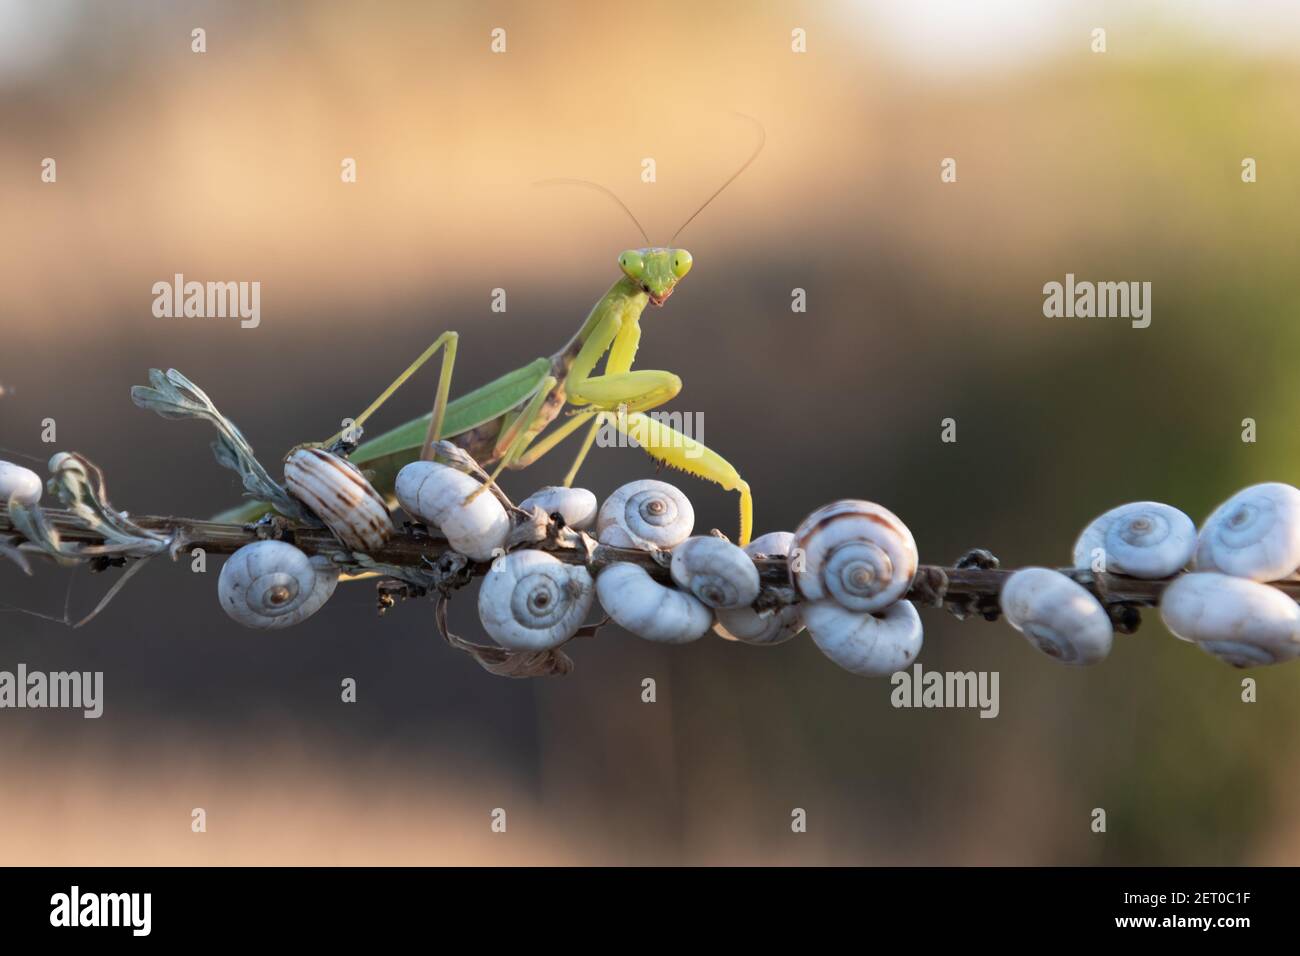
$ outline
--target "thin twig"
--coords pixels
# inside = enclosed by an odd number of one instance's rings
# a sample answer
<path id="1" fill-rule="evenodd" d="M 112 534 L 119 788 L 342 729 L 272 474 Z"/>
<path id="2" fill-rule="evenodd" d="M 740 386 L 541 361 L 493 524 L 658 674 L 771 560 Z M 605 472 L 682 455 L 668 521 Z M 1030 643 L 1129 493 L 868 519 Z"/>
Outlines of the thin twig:
<path id="1" fill-rule="evenodd" d="M 180 517 L 132 516 L 131 520 L 141 528 L 183 541 L 182 555 L 197 547 L 210 554 L 229 554 L 250 543 L 268 537 L 277 537 L 292 543 L 308 554 L 333 554 L 346 550 L 327 529 L 307 527 L 283 521 L 246 525 L 228 524 Z M 921 565 L 908 598 L 921 607 L 946 607 L 958 613 L 995 617 L 998 595 L 1013 570 L 987 566 L 988 562 L 962 560 L 954 566 Z M 593 573 L 617 561 L 637 564 L 663 583 L 672 581 L 667 568 L 652 552 L 598 545 L 589 551 L 571 536 L 567 539 L 550 535 L 522 546 L 545 548 L 562 561 L 589 566 Z M 1172 578 L 1149 580 L 1079 569 L 1059 569 L 1111 607 L 1154 607 Z M 423 569 L 450 551 L 446 542 L 410 526 L 396 534 L 383 548 L 369 555 L 376 563 L 402 568 Z M 788 564 L 784 556 L 755 559 L 765 591 L 778 594 L 771 603 L 789 603 L 796 600 L 791 589 Z M 88 544 L 103 544 L 103 537 L 84 527 L 75 513 L 44 508 L 44 517 L 64 541 Z M 1300 581 L 1273 582 L 1273 586 L 1300 602 Z M 4 506 L 0 506 L 0 534 L 19 534 Z M 466 580 L 489 572 L 490 562 L 470 563 Z"/>

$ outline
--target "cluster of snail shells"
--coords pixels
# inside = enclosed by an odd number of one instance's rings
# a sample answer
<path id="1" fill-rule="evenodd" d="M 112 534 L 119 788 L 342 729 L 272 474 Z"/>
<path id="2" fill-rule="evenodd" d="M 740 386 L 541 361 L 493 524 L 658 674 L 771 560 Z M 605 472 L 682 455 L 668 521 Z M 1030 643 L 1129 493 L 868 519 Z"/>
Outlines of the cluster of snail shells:
<path id="1" fill-rule="evenodd" d="M 218 584 L 219 601 L 224 611 L 236 622 L 256 629 L 279 629 L 300 623 L 318 611 L 332 595 L 339 580 L 339 569 L 326 555 L 309 556 L 285 541 L 267 540 L 249 544 L 236 551 L 222 568 Z M 289 454 L 284 465 L 286 491 L 334 534 L 346 550 L 368 553 L 381 548 L 395 533 L 395 526 L 384 500 L 355 466 L 345 458 L 316 447 L 300 447 Z"/>
<path id="2" fill-rule="evenodd" d="M 1156 502 L 1137 502 L 1112 509 L 1088 524 L 1074 545 L 1073 560 L 1076 568 L 1149 579 L 1175 578 L 1160 595 L 1160 616 L 1171 633 L 1233 666 L 1244 667 L 1283 662 L 1300 657 L 1300 605 L 1266 582 L 1293 577 L 1300 568 L 1300 490 L 1282 483 L 1266 483 L 1244 489 L 1216 508 L 1198 531 L 1190 518 L 1174 507 Z M 1004 615 L 1035 647 L 1063 663 L 1085 665 L 1103 660 L 1111 649 L 1113 634 L 1109 614 L 1093 594 L 1067 575 L 1044 568 L 1025 568 L 1010 576 L 999 597 Z"/>
<path id="3" fill-rule="evenodd" d="M 915 543 L 907 527 L 886 509 L 866 501 L 839 501 L 814 513 L 794 532 L 775 532 L 760 536 L 743 549 L 717 536 L 692 536 L 694 517 L 690 503 L 676 487 L 649 479 L 623 486 L 602 505 L 595 524 L 601 544 L 671 551 L 669 568 L 674 587 L 662 584 L 636 563 L 615 563 L 601 570 L 596 579 L 597 597 L 614 622 L 644 639 L 680 644 L 701 638 L 711 629 L 724 638 L 759 645 L 781 644 L 806 628 L 818 648 L 835 663 L 858 675 L 885 675 L 911 664 L 921 647 L 922 633 L 919 614 L 905 597 L 917 570 L 918 558 Z M 753 605 L 761 590 L 755 560 L 759 555 L 788 558 L 792 581 L 803 602 L 756 611 Z"/>
<path id="4" fill-rule="evenodd" d="M 1290 597 L 1263 582 L 1294 578 L 1300 566 L 1300 490 L 1286 483 L 1270 482 L 1244 488 L 1213 511 L 1200 530 L 1192 562 L 1193 570 L 1179 577 L 1166 588 L 1160 599 L 1160 616 L 1171 633 L 1236 668 L 1288 662 L 1300 657 L 1300 607 Z"/>
<path id="5" fill-rule="evenodd" d="M 918 551 L 912 535 L 904 523 L 884 507 L 863 500 L 841 500 L 814 511 L 798 527 L 791 543 L 791 575 L 804 603 L 800 609 L 803 622 L 821 652 L 845 669 L 864 676 L 883 676 L 908 667 L 920 651 L 923 635 L 919 613 L 906 597 L 918 568 Z"/>

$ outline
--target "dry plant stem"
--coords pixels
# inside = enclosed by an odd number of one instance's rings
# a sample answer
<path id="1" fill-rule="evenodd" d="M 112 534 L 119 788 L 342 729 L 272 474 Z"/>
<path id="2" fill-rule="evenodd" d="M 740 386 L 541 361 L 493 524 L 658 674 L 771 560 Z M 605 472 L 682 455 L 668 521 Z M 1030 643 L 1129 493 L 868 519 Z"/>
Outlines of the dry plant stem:
<path id="1" fill-rule="evenodd" d="M 247 544 L 266 537 L 282 537 L 309 554 L 330 554 L 345 550 L 329 531 L 282 522 L 246 526 L 175 517 L 133 516 L 131 520 L 144 529 L 180 536 L 176 550 L 181 556 L 198 547 L 211 554 L 229 554 Z M 998 595 L 1012 570 L 986 567 L 921 565 L 908 598 L 921 607 L 954 607 L 972 615 L 995 613 Z M 1110 606 L 1154 607 L 1171 579 L 1148 580 L 1078 569 L 1060 569 Z M 531 547 L 544 547 L 561 560 L 588 566 L 593 572 L 615 562 L 637 563 L 662 583 L 672 583 L 667 567 L 652 552 L 597 545 L 589 555 L 584 548 L 539 541 Z M 376 562 L 403 567 L 424 567 L 449 549 L 444 541 L 410 530 L 398 533 L 383 549 L 370 555 Z M 780 557 L 755 560 L 764 586 L 778 593 L 783 589 L 790 595 L 773 603 L 787 603 L 795 599 L 790 587 L 786 558 Z M 69 511 L 45 509 L 46 518 L 66 541 L 97 543 L 103 539 L 83 527 Z M 1300 602 L 1300 581 L 1280 581 L 1271 585 Z M 6 508 L 0 505 L 0 533 L 15 532 Z M 472 577 L 488 572 L 489 563 L 471 564 Z"/>

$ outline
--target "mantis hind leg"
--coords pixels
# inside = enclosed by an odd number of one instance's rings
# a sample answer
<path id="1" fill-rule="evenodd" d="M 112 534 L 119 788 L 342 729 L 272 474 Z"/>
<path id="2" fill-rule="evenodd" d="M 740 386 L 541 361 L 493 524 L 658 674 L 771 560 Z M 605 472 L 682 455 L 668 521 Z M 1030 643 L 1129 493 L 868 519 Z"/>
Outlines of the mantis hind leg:
<path id="1" fill-rule="evenodd" d="M 494 484 L 502 471 L 515 464 L 536 437 L 532 428 L 539 420 L 544 406 L 558 382 L 554 376 L 546 375 L 538 383 L 525 406 L 516 417 L 503 431 L 496 447 L 502 450 L 499 462 L 489 477 L 489 481 L 473 491 L 464 501 L 467 505 Z"/>
<path id="2" fill-rule="evenodd" d="M 361 413 L 352 420 L 350 427 L 341 430 L 322 444 L 328 446 L 339 440 L 352 428 L 359 428 L 414 374 L 441 349 L 443 357 L 430 425 L 425 441 L 421 457 L 427 458 L 431 447 L 440 438 L 448 400 L 458 341 L 458 333 L 450 331 L 441 335 L 413 362 Z"/>
<path id="3" fill-rule="evenodd" d="M 626 415 L 610 416 L 618 430 L 635 441 L 651 457 L 669 466 L 720 485 L 724 490 L 739 492 L 739 534 L 738 543 L 742 546 L 748 544 L 752 535 L 753 517 L 753 503 L 749 487 L 732 465 L 702 443 L 642 413 L 633 412 Z"/>

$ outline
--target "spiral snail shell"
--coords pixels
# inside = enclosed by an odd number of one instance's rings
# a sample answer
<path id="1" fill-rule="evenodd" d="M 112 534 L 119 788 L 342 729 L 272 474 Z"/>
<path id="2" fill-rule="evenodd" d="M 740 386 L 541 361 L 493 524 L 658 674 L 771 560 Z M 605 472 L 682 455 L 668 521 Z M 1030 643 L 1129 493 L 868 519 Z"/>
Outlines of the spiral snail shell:
<path id="1" fill-rule="evenodd" d="M 1217 508 L 1202 526 L 1196 547 L 1195 566 L 1198 571 L 1216 571 L 1257 581 L 1277 580 L 1288 576 L 1300 566 L 1300 491 L 1288 484 L 1272 482 L 1252 486 L 1238 492 Z"/>
<path id="2" fill-rule="evenodd" d="M 1099 549 L 1104 556 L 1106 570 L 1139 578 L 1160 578 L 1172 575 L 1186 567 L 1196 549 L 1196 528 L 1191 519 L 1181 511 L 1166 504 L 1146 501 L 1123 505 L 1105 512 L 1083 530 L 1073 549 L 1074 567 L 1092 567 L 1095 554 Z"/>
<path id="3" fill-rule="evenodd" d="M 810 601 L 833 599 L 848 610 L 867 613 L 880 611 L 902 598 L 908 590 L 917 570 L 918 554 L 912 534 L 897 517 L 882 506 L 862 500 L 841 500 L 827 505 L 808 516 L 795 532 L 794 548 L 790 551 L 792 574 L 799 592 Z"/>
<path id="4" fill-rule="evenodd" d="M 488 634 L 501 646 L 516 650 L 535 651 L 556 647 L 572 637 L 582 624 L 594 601 L 594 583 L 586 567 L 568 564 L 542 551 L 531 549 L 509 553 L 496 559 L 490 572 L 484 577 L 478 600 L 479 618 Z"/>
<path id="5" fill-rule="evenodd" d="M 772 645 L 782 643 L 794 637 L 803 627 L 798 606 L 788 604 L 769 611 L 759 612 L 750 607 L 720 608 L 715 611 L 714 631 L 722 637 L 756 645 Z M 743 550 L 751 559 L 760 555 L 788 557 L 795 536 L 789 532 L 770 532 L 752 540 Z"/>
<path id="6" fill-rule="evenodd" d="M 1014 572 L 1004 585 L 1000 595 L 1000 606 L 1008 622 L 1025 636 L 1037 649 L 1063 663 L 1075 665 L 1087 665 L 1099 662 L 1109 654 L 1113 640 L 1113 630 L 1109 615 L 1095 597 L 1079 584 L 1059 572 L 1045 568 L 1031 567 Z"/>
<path id="7" fill-rule="evenodd" d="M 659 584 L 642 568 L 635 564 L 621 562 L 608 565 L 596 578 L 596 589 L 601 605 L 613 620 L 628 631 L 647 640 L 665 643 L 685 643 L 699 639 L 711 628 L 713 618 L 709 609 L 693 595 Z"/>
<path id="8" fill-rule="evenodd" d="M 486 561 L 504 546 L 510 527 L 510 519 L 501 503 L 492 493 L 485 491 L 467 504 L 468 496 L 483 486 L 469 474 L 433 461 L 416 461 L 403 466 L 395 481 L 395 494 L 404 510 L 426 523 L 437 527 L 455 550 L 475 560 Z"/>
<path id="9" fill-rule="evenodd" d="M 557 513 L 562 516 L 566 525 L 576 530 L 585 531 L 590 529 L 595 525 L 598 503 L 596 496 L 587 489 L 558 486 L 547 486 L 535 492 L 520 503 L 519 508 L 528 513 L 534 507 L 539 507 L 549 516 Z"/>
<path id="10" fill-rule="evenodd" d="M 277 629 L 291 626 L 305 620 L 322 607 L 334 592 L 339 576 L 339 569 L 323 556 L 309 557 L 293 545 L 278 540 L 262 540 L 241 547 L 226 562 L 219 575 L 218 590 L 221 607 L 233 619 L 244 626 L 261 629 Z"/>
<path id="11" fill-rule="evenodd" d="M 42 481 L 36 472 L 13 463 L 0 460 L 0 504 L 5 504 L 12 500 L 23 505 L 32 506 L 39 502 L 42 492 Z"/>
<path id="12" fill-rule="evenodd" d="M 382 498 L 352 463 L 339 456 L 319 448 L 298 448 L 285 461 L 285 483 L 289 493 L 323 521 L 341 542 L 354 552 L 373 552 L 382 547 L 394 534 L 395 528 L 388 510 Z"/>
<path id="13" fill-rule="evenodd" d="M 597 516 L 596 531 L 600 543 L 616 547 L 644 549 L 671 549 L 689 537 L 694 526 L 694 510 L 689 500 L 677 487 L 650 478 L 622 485 L 602 505 Z"/>
<path id="14" fill-rule="evenodd" d="M 803 621 L 814 642 L 824 655 L 844 669 L 861 676 L 884 676 L 905 668 L 915 659 L 922 645 L 923 631 L 919 614 L 911 601 L 898 601 L 879 614 L 850 611 L 834 600 L 808 602 L 802 609 Z"/>
<path id="15" fill-rule="evenodd" d="M 748 606 L 757 598 L 760 588 L 760 579 L 753 561 L 744 550 L 724 539 L 712 536 L 690 537 L 673 549 L 670 567 L 671 576 L 679 587 L 691 593 L 709 608 L 735 608 Z"/>
<path id="16" fill-rule="evenodd" d="M 1228 664 L 1239 668 L 1285 662 L 1300 656 L 1300 606 L 1281 591 L 1260 582 L 1213 572 L 1196 572 L 1180 576 L 1165 589 L 1160 599 L 1160 615 L 1167 628 L 1178 638 L 1192 643 Z"/>

